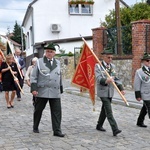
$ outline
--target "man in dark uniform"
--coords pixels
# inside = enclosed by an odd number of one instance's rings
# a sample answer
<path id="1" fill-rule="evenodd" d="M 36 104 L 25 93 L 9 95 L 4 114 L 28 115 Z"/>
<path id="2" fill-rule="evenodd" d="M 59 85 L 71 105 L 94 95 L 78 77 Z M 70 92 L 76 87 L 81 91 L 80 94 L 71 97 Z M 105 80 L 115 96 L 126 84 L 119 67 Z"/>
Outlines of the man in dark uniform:
<path id="1" fill-rule="evenodd" d="M 51 112 L 51 116 L 53 132 L 54 132 L 53 135 L 56 136 L 63 137 L 66 135 L 61 133 L 61 103 L 60 96 L 63 91 L 62 84 L 61 73 L 60 66 L 60 62 L 56 59 L 54 58 L 56 49 L 55 46 L 57 45 L 53 43 L 50 44 L 44 47 L 45 51 L 45 55 L 37 61 L 37 62 L 31 74 L 30 81 L 31 79 L 31 91 L 34 97 L 35 96 L 36 98 L 35 107 L 33 119 L 34 120 L 33 127 L 33 132 L 38 133 L 39 133 L 39 129 L 38 129 L 42 114 L 43 111 L 48 101 L 49 101 L 50 108 Z"/>
<path id="2" fill-rule="evenodd" d="M 122 94 L 124 94 L 123 88 L 121 83 L 119 79 L 116 77 L 115 68 L 114 64 L 112 64 L 113 53 L 111 49 L 106 49 L 102 54 L 103 57 L 102 66 L 101 66 L 98 64 L 95 65 L 95 73 L 97 84 L 97 94 L 100 98 L 102 102 L 102 106 L 98 121 L 98 123 L 96 127 L 97 130 L 102 131 L 106 131 L 103 127 L 104 122 L 106 118 L 106 116 L 112 129 L 113 135 L 114 136 L 115 136 L 121 132 L 121 130 L 119 130 L 116 122 L 113 116 L 113 114 L 111 104 L 112 98 L 114 94 L 114 87 L 112 83 L 113 82 L 115 82 Z M 106 70 L 109 74 L 111 78 L 108 78 L 104 70 Z"/>

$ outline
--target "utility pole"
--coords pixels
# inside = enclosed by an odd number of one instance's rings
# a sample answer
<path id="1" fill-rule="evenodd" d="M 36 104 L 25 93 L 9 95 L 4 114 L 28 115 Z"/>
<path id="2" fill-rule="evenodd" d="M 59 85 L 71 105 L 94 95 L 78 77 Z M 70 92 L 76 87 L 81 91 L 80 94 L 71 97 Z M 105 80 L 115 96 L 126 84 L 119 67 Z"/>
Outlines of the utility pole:
<path id="1" fill-rule="evenodd" d="M 118 55 L 122 55 L 122 41 L 121 26 L 120 11 L 120 5 L 119 0 L 116 0 L 115 3 L 115 14 L 116 18 L 117 32 L 117 49 Z"/>

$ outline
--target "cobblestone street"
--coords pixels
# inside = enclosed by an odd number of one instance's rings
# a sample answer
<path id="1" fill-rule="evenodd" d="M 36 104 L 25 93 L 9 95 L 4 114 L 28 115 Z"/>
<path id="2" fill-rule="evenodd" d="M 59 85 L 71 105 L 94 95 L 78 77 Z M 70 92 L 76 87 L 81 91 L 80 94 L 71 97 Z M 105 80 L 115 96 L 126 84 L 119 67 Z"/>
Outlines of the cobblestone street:
<path id="1" fill-rule="evenodd" d="M 104 132 L 98 131 L 95 129 L 100 110 L 101 102 L 97 100 L 95 107 L 96 111 L 93 111 L 93 107 L 91 102 L 89 98 L 77 95 L 64 92 L 62 95 L 62 132 L 66 134 L 65 138 L 54 137 L 52 132 L 51 121 L 50 113 L 48 103 L 43 113 L 42 119 L 39 127 L 40 133 L 38 134 L 32 132 L 32 127 L 33 123 L 32 118 L 33 114 L 32 97 L 26 84 L 24 87 L 24 94 L 20 102 L 15 99 L 15 108 L 7 109 L 5 100 L 4 96 L 4 92 L 0 93 L 0 150 L 136 150 L 150 150 L 150 128 L 148 115 L 145 120 L 145 124 L 149 126 L 146 128 L 141 128 L 136 126 L 136 120 L 140 110 L 137 108 L 129 107 L 118 104 L 112 104 L 114 115 L 119 127 L 123 132 L 116 137 L 112 136 L 112 132 L 107 120 L 105 121 L 104 128 L 108 131 Z M 69 88 L 70 84 L 65 84 L 65 87 Z"/>

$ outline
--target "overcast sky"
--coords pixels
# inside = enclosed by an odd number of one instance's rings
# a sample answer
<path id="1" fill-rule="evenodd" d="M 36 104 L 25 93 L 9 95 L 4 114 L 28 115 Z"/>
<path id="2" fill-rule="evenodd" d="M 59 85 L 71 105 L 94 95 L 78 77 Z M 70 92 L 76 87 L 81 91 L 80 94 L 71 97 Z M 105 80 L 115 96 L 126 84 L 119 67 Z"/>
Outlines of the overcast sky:
<path id="1" fill-rule="evenodd" d="M 5 35 L 8 31 L 9 29 L 11 33 L 14 27 L 15 22 L 16 20 L 18 24 L 21 25 L 27 8 L 28 6 L 33 0 L 0 0 L 0 34 L 4 34 Z"/>
<path id="2" fill-rule="evenodd" d="M 3 34 L 4 35 L 9 32 L 12 32 L 15 24 L 15 22 L 16 20 L 18 24 L 21 25 L 27 8 L 28 6 L 33 0 L 0 0 L 0 34 Z M 124 0 L 124 2 L 126 2 L 129 6 L 135 4 L 136 2 L 140 2 L 143 0 Z M 110 0 L 106 0 L 108 1 Z M 115 3 L 115 0 L 114 1 Z"/>

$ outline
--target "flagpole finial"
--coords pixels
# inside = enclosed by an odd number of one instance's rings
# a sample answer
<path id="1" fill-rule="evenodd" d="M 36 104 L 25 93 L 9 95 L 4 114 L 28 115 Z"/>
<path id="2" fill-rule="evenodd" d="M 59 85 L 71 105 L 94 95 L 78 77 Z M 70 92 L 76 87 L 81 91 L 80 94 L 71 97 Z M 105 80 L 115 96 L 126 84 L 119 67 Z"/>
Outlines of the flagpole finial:
<path id="1" fill-rule="evenodd" d="M 86 43 L 86 42 L 82 35 L 80 34 L 79 34 L 83 41 Z"/>
<path id="2" fill-rule="evenodd" d="M 80 37 L 82 37 L 82 36 L 79 32 Z"/>
<path id="3" fill-rule="evenodd" d="M 79 34 L 83 41 L 85 41 L 85 40 L 81 34 Z"/>

